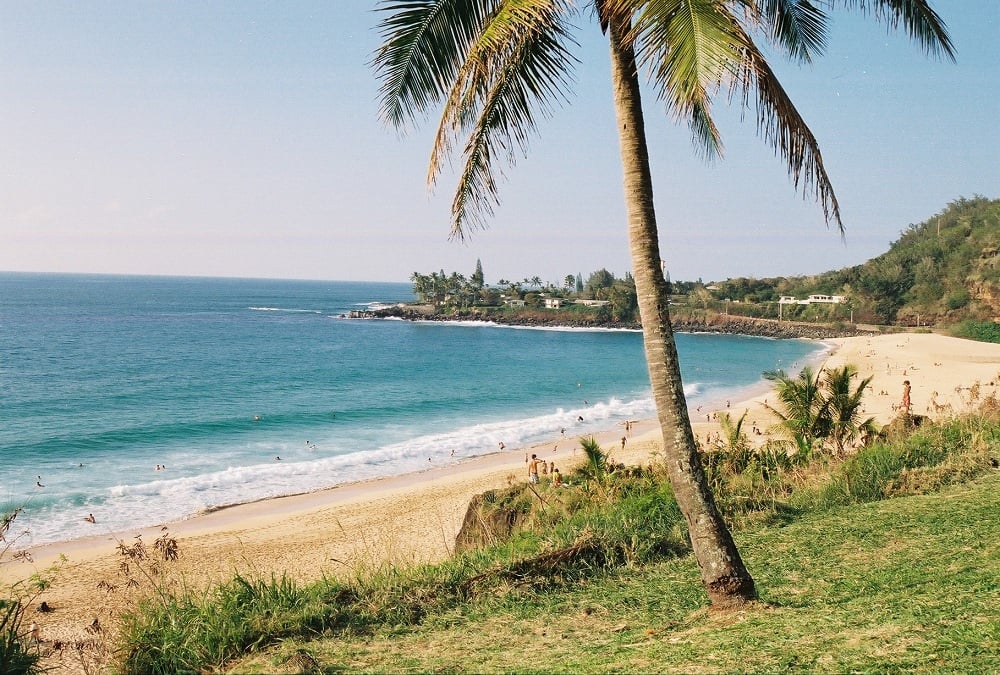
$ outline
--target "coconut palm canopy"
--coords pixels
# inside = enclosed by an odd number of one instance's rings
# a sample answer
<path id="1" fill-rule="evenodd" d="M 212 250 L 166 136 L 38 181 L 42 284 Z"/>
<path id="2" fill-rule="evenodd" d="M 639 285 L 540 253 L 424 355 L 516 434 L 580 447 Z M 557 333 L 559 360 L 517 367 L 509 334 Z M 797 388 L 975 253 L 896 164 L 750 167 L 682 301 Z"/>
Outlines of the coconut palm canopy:
<path id="1" fill-rule="evenodd" d="M 511 165 L 526 151 L 538 117 L 550 115 L 557 105 L 568 100 L 578 60 L 573 36 L 576 20 L 595 19 L 608 37 L 611 62 L 611 83 L 617 119 L 630 250 L 651 385 L 662 434 L 665 461 L 676 500 L 687 521 L 693 549 L 709 599 L 718 606 L 739 605 L 756 596 L 755 586 L 714 503 L 691 430 L 669 315 L 669 291 L 663 275 L 640 90 L 640 69 L 669 113 L 688 122 L 697 146 L 708 158 L 722 153 L 721 137 L 712 115 L 712 102 L 721 94 L 754 111 L 758 131 L 784 161 L 794 184 L 814 193 L 827 221 L 842 227 L 839 207 L 816 140 L 777 79 L 756 41 L 761 40 L 796 60 L 807 62 L 823 51 L 829 25 L 828 10 L 841 6 L 865 12 L 895 27 L 902 25 L 928 52 L 952 55 L 952 46 L 941 20 L 924 0 L 847 0 L 818 3 L 807 0 L 598 0 L 576 3 L 566 0 L 388 0 L 379 6 L 387 14 L 381 25 L 383 44 L 374 59 L 381 80 L 382 117 L 397 128 L 418 121 L 439 105 L 442 112 L 431 154 L 428 183 L 434 185 L 446 160 L 459 153 L 462 161 L 452 207 L 452 236 L 462 238 L 470 227 L 482 226 L 500 200 L 498 184 L 503 165 Z"/>
<path id="2" fill-rule="evenodd" d="M 380 26 L 385 42 L 374 59 L 381 86 L 381 115 L 386 122 L 401 129 L 442 105 L 443 109 L 431 156 L 427 182 L 434 185 L 444 163 L 460 145 L 463 163 L 453 202 L 452 235 L 463 238 L 469 228 L 483 225 L 499 201 L 499 164 L 512 165 L 525 153 L 538 116 L 548 116 L 571 96 L 574 70 L 581 64 L 575 53 L 574 22 L 595 17 L 605 31 L 612 16 L 627 16 L 635 22 L 626 37 L 655 94 L 673 117 L 688 122 L 696 148 L 708 158 L 720 156 L 724 147 L 712 114 L 712 103 L 720 94 L 754 111 L 759 132 L 784 160 L 794 183 L 814 192 L 827 220 L 841 226 L 840 210 L 816 140 L 775 75 L 757 43 L 761 42 L 804 64 L 823 54 L 831 25 L 829 11 L 839 6 L 873 15 L 891 28 L 903 27 L 927 53 L 953 58 L 953 46 L 940 18 L 925 0 L 852 0 L 811 2 L 807 0 L 600 0 L 579 3 L 568 0 L 387 0 L 378 7 L 389 14 Z"/>

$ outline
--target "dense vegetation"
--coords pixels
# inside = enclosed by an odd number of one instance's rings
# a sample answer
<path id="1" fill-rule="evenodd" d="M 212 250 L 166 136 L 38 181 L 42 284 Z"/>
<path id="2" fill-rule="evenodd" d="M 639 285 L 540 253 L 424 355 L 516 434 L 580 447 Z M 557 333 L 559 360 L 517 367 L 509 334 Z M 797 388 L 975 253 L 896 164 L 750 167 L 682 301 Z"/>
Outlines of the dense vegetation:
<path id="1" fill-rule="evenodd" d="M 778 298 L 784 295 L 804 298 L 811 294 L 843 295 L 846 304 L 823 306 L 786 306 L 784 318 L 824 318 L 843 321 L 851 311 L 855 321 L 879 324 L 924 325 L 953 324 L 966 319 L 990 320 L 1000 315 L 1000 201 L 976 197 L 953 201 L 940 213 L 917 225 L 910 225 L 885 253 L 861 265 L 811 276 L 764 279 L 736 278 L 712 284 L 711 297 L 716 303 L 725 299 L 747 303 L 746 307 L 730 307 L 735 312 L 767 310 L 759 315 L 776 317 Z"/>
<path id="2" fill-rule="evenodd" d="M 540 277 L 526 278 L 521 281 L 500 279 L 494 287 L 485 283 L 481 261 L 477 260 L 476 269 L 468 278 L 457 272 L 446 274 L 444 270 L 426 275 L 415 271 L 410 278 L 418 302 L 429 305 L 442 313 L 463 317 L 488 314 L 494 318 L 506 308 L 523 308 L 527 312 L 544 307 L 547 300 L 558 300 L 560 305 L 557 309 L 570 325 L 583 315 L 599 322 L 638 323 L 638 308 L 634 281 L 629 273 L 620 279 L 605 268 L 592 272 L 585 282 L 580 274 L 566 276 L 562 284 L 558 286 L 550 282 L 543 283 Z"/>

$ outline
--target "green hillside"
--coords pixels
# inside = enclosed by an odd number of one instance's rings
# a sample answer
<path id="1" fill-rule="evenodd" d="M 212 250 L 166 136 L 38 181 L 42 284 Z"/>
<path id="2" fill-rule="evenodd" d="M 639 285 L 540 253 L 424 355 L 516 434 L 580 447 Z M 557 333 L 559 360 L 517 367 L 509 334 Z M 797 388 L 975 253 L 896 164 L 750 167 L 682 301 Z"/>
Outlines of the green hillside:
<path id="1" fill-rule="evenodd" d="M 988 320 L 1000 318 L 1000 201 L 977 196 L 971 199 L 961 198 L 950 204 L 940 213 L 919 224 L 909 226 L 884 254 L 857 266 L 811 276 L 768 279 L 732 279 L 712 284 L 712 294 L 717 301 L 727 298 L 745 303 L 776 302 L 782 294 L 803 298 L 813 294 L 842 295 L 846 300 L 844 305 L 818 309 L 814 306 L 807 308 L 787 307 L 785 318 L 797 318 L 796 311 L 808 319 L 844 319 L 849 311 L 856 322 L 915 326 L 953 324 L 967 319 Z M 831 317 L 813 316 L 817 311 L 839 313 Z"/>

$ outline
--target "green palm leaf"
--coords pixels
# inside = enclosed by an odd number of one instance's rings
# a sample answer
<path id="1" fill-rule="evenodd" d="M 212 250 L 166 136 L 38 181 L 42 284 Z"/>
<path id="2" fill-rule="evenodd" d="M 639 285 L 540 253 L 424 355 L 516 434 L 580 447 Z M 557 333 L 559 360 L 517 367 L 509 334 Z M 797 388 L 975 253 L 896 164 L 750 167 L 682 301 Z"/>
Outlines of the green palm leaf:
<path id="1" fill-rule="evenodd" d="M 502 158 L 507 166 L 513 166 L 518 155 L 526 153 L 529 136 L 535 130 L 536 114 L 550 115 L 554 102 L 565 100 L 576 60 L 565 46 L 573 43 L 566 20 L 571 7 L 563 0 L 512 0 L 505 3 L 486 23 L 470 51 L 465 65 L 459 72 L 444 109 L 431 159 L 428 182 L 435 183 L 444 156 L 449 155 L 454 138 L 468 135 L 462 154 L 465 159 L 452 205 L 452 237 L 463 238 L 467 225 L 480 226 L 499 201 L 494 159 Z"/>
<path id="2" fill-rule="evenodd" d="M 469 46 L 475 38 L 486 16 L 493 13 L 502 0 L 402 0 L 381 3 L 377 9 L 388 14 L 379 27 L 384 40 L 373 61 L 378 76 L 382 81 L 380 114 L 383 120 L 398 128 L 439 103 L 449 90 L 452 80 L 464 62 Z"/>
<path id="3" fill-rule="evenodd" d="M 886 23 L 889 29 L 893 30 L 902 24 L 910 36 L 930 55 L 945 56 L 954 61 L 954 47 L 941 18 L 930 6 L 927 0 L 841 0 L 846 7 L 866 13 L 872 12 L 876 18 Z"/>
<path id="4" fill-rule="evenodd" d="M 825 12 L 807 0 L 765 0 L 760 9 L 762 16 L 757 21 L 764 26 L 769 26 L 768 37 L 772 43 L 780 45 L 791 58 L 807 63 L 812 61 L 813 55 L 822 54 L 825 50 L 829 20 Z"/>

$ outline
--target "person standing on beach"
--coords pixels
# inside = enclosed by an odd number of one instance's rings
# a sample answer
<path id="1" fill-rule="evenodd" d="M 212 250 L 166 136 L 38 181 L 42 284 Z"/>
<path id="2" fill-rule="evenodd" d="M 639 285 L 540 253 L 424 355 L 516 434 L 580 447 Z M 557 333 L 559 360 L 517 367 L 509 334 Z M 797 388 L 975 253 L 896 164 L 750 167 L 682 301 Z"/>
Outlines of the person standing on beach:
<path id="1" fill-rule="evenodd" d="M 903 392 L 901 406 L 902 409 L 905 414 L 910 414 L 911 410 L 911 401 L 910 396 L 911 386 L 909 380 L 904 380 L 903 385 Z"/>
<path id="2" fill-rule="evenodd" d="M 529 483 L 538 484 L 540 480 L 539 477 L 539 461 L 537 458 L 536 454 L 532 454 L 528 467 Z"/>

